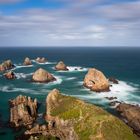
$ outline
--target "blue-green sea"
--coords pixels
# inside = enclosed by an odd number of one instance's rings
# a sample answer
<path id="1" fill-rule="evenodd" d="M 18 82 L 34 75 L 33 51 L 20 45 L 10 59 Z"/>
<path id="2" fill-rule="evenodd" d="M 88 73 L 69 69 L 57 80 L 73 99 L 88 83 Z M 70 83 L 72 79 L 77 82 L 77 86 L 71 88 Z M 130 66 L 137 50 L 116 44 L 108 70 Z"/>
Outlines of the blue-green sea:
<path id="1" fill-rule="evenodd" d="M 126 102 L 133 104 L 140 104 L 140 48 L 130 47 L 67 47 L 8 47 L 0 48 L 0 62 L 5 61 L 3 60 L 11 59 L 16 66 L 13 70 L 16 74 L 17 78 L 16 80 L 8 80 L 3 77 L 1 72 L 0 75 L 0 111 L 2 123 L 5 125 L 0 126 L 0 140 L 13 140 L 16 134 L 13 130 L 6 126 L 9 119 L 9 109 L 8 100 L 12 99 L 21 94 L 23 95 L 30 96 L 33 98 L 37 98 L 41 105 L 39 108 L 39 115 L 45 113 L 45 101 L 49 91 L 55 88 L 59 89 L 63 94 L 74 96 L 81 99 L 94 104 L 100 106 L 111 113 L 116 115 L 115 109 L 109 105 L 109 101 L 104 97 L 109 97 L 116 96 L 118 101 Z M 82 86 L 84 77 L 87 72 L 88 68 L 92 67 L 100 70 L 108 77 L 114 77 L 119 80 L 119 84 L 113 84 L 110 92 L 100 93 L 95 93 L 90 91 L 86 89 Z M 35 83 L 31 82 L 31 78 L 33 73 L 40 67 L 45 69 L 56 77 L 57 81 L 47 84 L 39 83 Z M 63 60 L 70 70 L 66 72 L 58 72 L 54 70 L 54 67 L 58 61 Z M 44 57 L 48 59 L 48 62 L 44 64 L 39 64 L 34 61 L 38 57 Z M 32 61 L 32 66 L 23 66 L 23 61 L 25 57 L 29 57 Z"/>

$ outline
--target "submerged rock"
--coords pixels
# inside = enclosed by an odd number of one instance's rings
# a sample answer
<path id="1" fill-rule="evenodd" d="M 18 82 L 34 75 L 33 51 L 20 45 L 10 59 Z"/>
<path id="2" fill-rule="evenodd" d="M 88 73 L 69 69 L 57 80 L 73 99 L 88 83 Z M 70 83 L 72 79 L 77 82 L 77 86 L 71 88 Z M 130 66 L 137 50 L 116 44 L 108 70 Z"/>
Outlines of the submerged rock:
<path id="1" fill-rule="evenodd" d="M 110 91 L 109 87 L 109 83 L 107 79 L 104 74 L 100 71 L 94 68 L 90 68 L 84 79 L 84 86 L 88 88 L 93 91 L 99 92 Z"/>
<path id="2" fill-rule="evenodd" d="M 127 124 L 133 128 L 134 130 L 134 132 L 135 130 L 140 137 L 140 107 L 138 106 L 136 106 L 124 103 L 122 103 L 117 106 L 117 111 L 118 111 L 120 112 L 122 117 L 126 120 L 127 120 Z"/>
<path id="3" fill-rule="evenodd" d="M 113 83 L 115 84 L 119 84 L 119 81 L 113 77 L 110 77 L 108 80 Z"/>
<path id="4" fill-rule="evenodd" d="M 18 96 L 14 99 L 9 101 L 10 107 L 10 123 L 12 127 L 16 127 L 17 128 L 23 126 L 30 127 L 36 118 L 37 116 L 37 100 L 35 99 L 33 100 L 29 97 L 24 96 L 20 95 Z"/>
<path id="5" fill-rule="evenodd" d="M 136 140 L 137 138 L 133 133 L 132 131 L 127 125 L 117 118 L 108 113 L 99 107 L 86 103 L 85 102 L 80 100 L 73 97 L 67 96 L 62 95 L 57 89 L 53 89 L 48 95 L 46 99 L 46 120 L 48 123 L 48 128 L 53 135 L 58 137 L 62 140 L 91 140 L 95 139 L 102 140 L 113 140 L 111 139 L 118 140 L 125 140 L 123 139 L 130 140 Z"/>
<path id="6" fill-rule="evenodd" d="M 42 58 L 38 57 L 36 58 L 36 62 L 40 63 L 44 63 L 47 62 L 47 59 L 43 57 Z"/>
<path id="7" fill-rule="evenodd" d="M 10 71 L 4 74 L 4 76 L 8 79 L 15 79 L 16 77 L 13 71 Z"/>
<path id="8" fill-rule="evenodd" d="M 0 71 L 3 71 L 8 70 L 13 68 L 14 66 L 11 60 L 8 60 L 4 61 L 4 62 L 0 64 Z"/>
<path id="9" fill-rule="evenodd" d="M 24 61 L 23 65 L 32 65 L 32 62 L 31 61 L 27 56 Z"/>
<path id="10" fill-rule="evenodd" d="M 58 71 L 63 70 L 64 71 L 68 71 L 68 69 L 66 65 L 65 65 L 63 61 L 60 61 L 60 63 L 59 61 L 55 67 L 56 70 Z"/>
<path id="11" fill-rule="evenodd" d="M 32 77 L 32 80 L 35 82 L 51 82 L 56 80 L 55 77 L 52 77 L 54 76 L 45 70 L 41 68 L 37 69 L 39 70 L 36 70 Z"/>

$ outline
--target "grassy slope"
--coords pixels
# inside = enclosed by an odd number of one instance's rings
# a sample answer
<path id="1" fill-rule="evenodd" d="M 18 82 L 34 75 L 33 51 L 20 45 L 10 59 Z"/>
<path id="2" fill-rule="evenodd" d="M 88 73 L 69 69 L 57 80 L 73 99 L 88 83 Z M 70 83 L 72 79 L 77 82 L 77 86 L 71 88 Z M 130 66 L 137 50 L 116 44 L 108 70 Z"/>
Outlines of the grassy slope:
<path id="1" fill-rule="evenodd" d="M 58 94 L 57 99 L 58 102 L 57 105 L 52 107 L 51 111 L 51 115 L 54 116 L 60 116 L 58 117 L 64 120 L 71 120 L 73 123 L 74 129 L 75 131 L 78 135 L 80 140 L 90 140 L 88 139 L 97 140 L 136 140 L 137 138 L 132 132 L 130 128 L 122 122 L 122 121 L 108 113 L 99 107 L 89 104 L 75 98 L 69 96 L 65 96 L 60 94 Z"/>

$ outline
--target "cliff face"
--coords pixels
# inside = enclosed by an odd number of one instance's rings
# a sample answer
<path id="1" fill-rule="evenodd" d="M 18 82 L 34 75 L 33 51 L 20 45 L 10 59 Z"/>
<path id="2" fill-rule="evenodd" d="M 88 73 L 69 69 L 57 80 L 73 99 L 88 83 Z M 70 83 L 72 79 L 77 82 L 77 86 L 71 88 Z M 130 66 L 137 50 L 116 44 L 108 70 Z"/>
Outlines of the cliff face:
<path id="1" fill-rule="evenodd" d="M 120 120 L 105 111 L 99 107 L 89 104 L 75 98 L 69 96 L 65 96 L 61 94 L 60 93 L 57 89 L 53 89 L 49 94 L 46 100 L 46 121 L 48 121 L 49 127 L 49 129 L 53 129 L 56 130 L 54 134 L 63 140 L 115 140 L 136 140 L 137 138 L 129 127 Z"/>
<path id="2" fill-rule="evenodd" d="M 36 118 L 37 114 L 37 102 L 36 98 L 35 100 L 32 100 L 29 96 L 28 98 L 25 96 L 20 95 L 14 99 L 9 101 L 10 105 L 10 122 L 12 127 L 28 126 L 31 125 Z"/>

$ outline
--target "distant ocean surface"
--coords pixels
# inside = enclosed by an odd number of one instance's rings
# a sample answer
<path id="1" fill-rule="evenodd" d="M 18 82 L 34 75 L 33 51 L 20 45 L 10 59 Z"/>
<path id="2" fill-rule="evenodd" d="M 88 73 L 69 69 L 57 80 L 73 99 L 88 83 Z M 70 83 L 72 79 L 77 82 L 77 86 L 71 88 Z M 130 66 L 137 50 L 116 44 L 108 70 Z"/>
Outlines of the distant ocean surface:
<path id="1" fill-rule="evenodd" d="M 17 79 L 15 80 L 7 80 L 3 77 L 1 72 L 0 75 L 0 109 L 1 119 L 6 123 L 9 119 L 9 109 L 8 100 L 14 98 L 20 94 L 37 98 L 41 105 L 39 109 L 39 114 L 45 113 L 45 102 L 48 92 L 54 88 L 58 88 L 62 93 L 76 97 L 99 106 L 114 114 L 116 114 L 115 110 L 109 105 L 109 101 L 104 97 L 118 97 L 117 101 L 122 101 L 133 104 L 140 104 L 140 48 L 130 47 L 117 47 L 113 48 L 109 47 L 63 47 L 31 47 L 21 47 L 11 48 L 0 48 L 0 62 L 10 58 L 17 67 L 12 70 L 16 73 Z M 100 70 L 108 77 L 114 77 L 119 80 L 119 84 L 113 84 L 109 93 L 95 93 L 90 91 L 86 89 L 82 86 L 84 77 L 87 72 L 88 68 L 94 67 Z M 57 81 L 47 84 L 31 83 L 31 77 L 34 71 L 41 67 L 46 69 L 56 77 Z M 0 140 L 12 140 L 17 134 L 11 129 L 10 129 L 4 125 L 3 127 L 0 127 Z M 53 68 L 59 60 L 63 60 L 70 70 L 71 71 L 65 72 L 56 72 Z M 23 61 L 25 57 L 29 57 L 32 61 L 33 65 L 29 67 L 22 66 Z M 48 59 L 48 62 L 44 64 L 38 64 L 33 60 L 38 57 L 44 57 Z M 79 68 L 82 67 L 83 69 Z M 74 69 L 77 68 L 77 70 Z"/>

